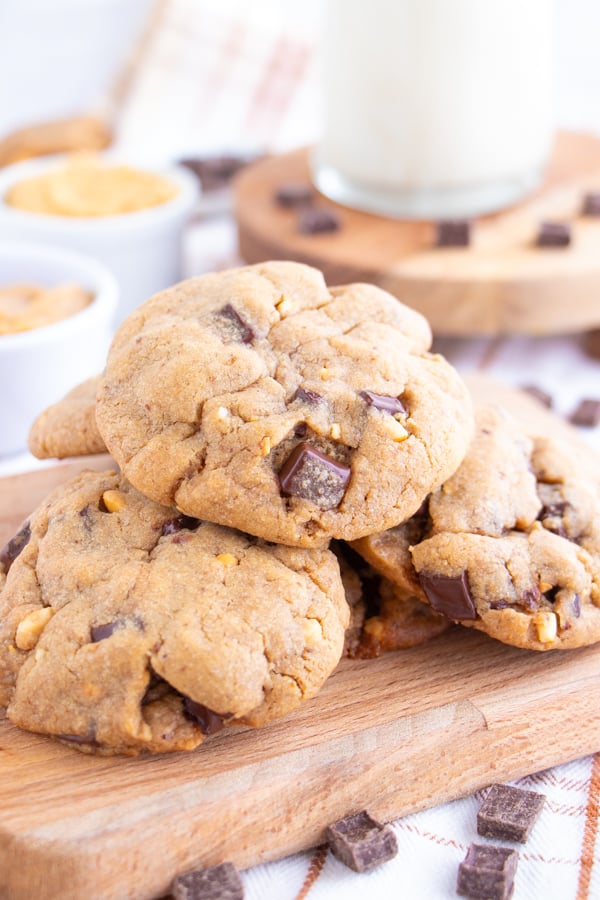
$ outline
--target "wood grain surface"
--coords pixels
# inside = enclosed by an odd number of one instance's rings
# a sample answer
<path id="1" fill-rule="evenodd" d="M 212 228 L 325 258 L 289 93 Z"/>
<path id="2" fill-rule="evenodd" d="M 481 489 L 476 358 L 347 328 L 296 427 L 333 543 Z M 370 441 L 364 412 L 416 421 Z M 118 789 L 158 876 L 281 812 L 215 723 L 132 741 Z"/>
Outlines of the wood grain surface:
<path id="1" fill-rule="evenodd" d="M 435 223 L 394 220 L 346 208 L 320 197 L 317 204 L 336 208 L 343 227 L 336 233 L 301 235 L 296 226 L 297 212 L 278 207 L 274 201 L 275 190 L 286 182 L 309 181 L 308 150 L 267 158 L 245 169 L 236 179 L 236 215 L 241 256 L 250 263 L 273 259 L 293 259 L 321 267 L 330 285 L 363 280 L 379 285 L 427 316 L 436 335 L 556 334 L 574 332 L 600 326 L 600 218 L 585 218 L 580 215 L 583 193 L 600 189 L 600 138 L 591 135 L 565 132 L 558 135 L 543 187 L 520 204 L 496 214 L 479 218 L 473 225 L 471 247 L 455 249 L 434 249 Z M 540 249 L 533 246 L 540 221 L 570 221 L 573 231 L 573 243 L 568 249 Z"/>
<path id="2" fill-rule="evenodd" d="M 511 779 L 600 749 L 600 653 L 593 647 L 564 653 L 540 654 L 510 648 L 459 627 L 428 645 L 370 661 L 343 661 L 318 697 L 293 714 L 260 730 L 232 728 L 207 740 L 197 751 L 156 757 L 106 758 L 85 756 L 44 737 L 22 732 L 0 717 L 0 897 L 4 900 L 79 900 L 87 896 L 99 900 L 143 900 L 164 895 L 177 871 L 230 859 L 242 868 L 320 843 L 327 823 L 365 806 L 384 821 L 467 794 L 494 781 Z M 101 456 L 0 481 L 0 542 L 9 537 L 45 492 L 84 467 L 103 468 L 111 460 Z"/>

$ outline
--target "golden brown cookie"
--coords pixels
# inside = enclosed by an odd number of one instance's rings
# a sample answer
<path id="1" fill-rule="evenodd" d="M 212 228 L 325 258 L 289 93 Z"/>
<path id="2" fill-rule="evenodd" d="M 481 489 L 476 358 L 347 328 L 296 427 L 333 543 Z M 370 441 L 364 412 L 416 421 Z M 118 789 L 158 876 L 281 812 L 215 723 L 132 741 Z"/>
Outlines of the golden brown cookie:
<path id="1" fill-rule="evenodd" d="M 462 466 L 431 497 L 417 515 L 400 527 L 356 541 L 353 546 L 378 570 L 404 590 L 410 589 L 437 611 L 512 645 L 538 650 L 567 649 L 600 641 L 600 464 L 597 457 L 574 430 L 527 397 L 486 381 L 474 389 L 489 402 L 480 402 L 476 412 L 476 434 Z M 496 398 L 511 408 L 491 403 Z"/>
<path id="2" fill-rule="evenodd" d="M 107 754 L 192 749 L 224 724 L 241 723 L 259 727 L 316 694 L 341 657 L 348 612 L 336 559 L 328 550 L 311 551 L 268 545 L 247 535 L 189 518 L 147 500 L 114 472 L 85 472 L 52 493 L 0 555 L 0 567 L 7 575 L 0 597 L 0 703 L 7 706 L 8 718 L 22 728 L 52 735 L 82 750 Z"/>
<path id="3" fill-rule="evenodd" d="M 30 429 L 28 441 L 31 453 L 39 459 L 54 458 L 60 459 L 73 456 L 84 456 L 106 452 L 106 447 L 97 427 L 95 411 L 96 397 L 100 375 L 87 380 L 73 389 L 61 400 L 41 413 Z"/>
<path id="4" fill-rule="evenodd" d="M 442 357 L 427 353 L 431 337 L 426 320 L 380 289 L 364 284 L 328 289 L 319 271 L 293 262 L 273 262 L 194 278 L 155 296 L 132 314 L 116 333 L 98 395 L 97 418 L 100 433 L 130 482 L 154 501 L 176 506 L 185 513 L 245 530 L 271 541 L 298 546 L 321 546 L 331 537 L 351 539 L 397 524 L 415 511 L 429 491 L 446 479 L 462 459 L 472 432 L 471 402 L 459 376 Z"/>

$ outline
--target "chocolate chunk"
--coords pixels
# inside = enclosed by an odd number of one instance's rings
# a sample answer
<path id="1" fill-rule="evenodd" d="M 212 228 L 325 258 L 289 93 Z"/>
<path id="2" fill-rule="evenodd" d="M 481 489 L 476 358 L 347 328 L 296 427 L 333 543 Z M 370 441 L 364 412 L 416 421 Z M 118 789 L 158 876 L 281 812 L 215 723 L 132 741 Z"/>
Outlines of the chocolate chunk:
<path id="1" fill-rule="evenodd" d="M 516 850 L 500 847 L 476 844 L 472 844 L 468 849 L 466 857 L 459 867 L 457 886 L 457 894 L 471 898 L 481 898 L 481 900 L 508 900 L 512 894 L 518 859 L 518 854 Z"/>
<path id="2" fill-rule="evenodd" d="M 275 197 L 277 204 L 285 208 L 292 208 L 303 207 L 311 204 L 313 199 L 314 194 L 313 189 L 310 183 L 302 182 L 291 182 L 281 185 L 276 192 Z"/>
<path id="3" fill-rule="evenodd" d="M 88 745 L 95 748 L 102 746 L 96 740 L 96 734 L 94 726 L 90 725 L 88 728 L 86 735 L 60 734 L 55 735 L 58 740 L 81 745 Z"/>
<path id="4" fill-rule="evenodd" d="M 185 515 L 181 515 L 165 523 L 162 528 L 162 535 L 164 536 L 177 533 L 182 530 L 193 530 L 197 528 L 200 523 L 200 520 Z"/>
<path id="5" fill-rule="evenodd" d="M 506 600 L 501 599 L 497 600 L 492 600 L 489 604 L 489 608 L 495 610 L 500 610 L 504 609 L 509 608 L 510 604 Z"/>
<path id="6" fill-rule="evenodd" d="M 552 408 L 553 404 L 553 399 L 551 395 L 536 385 L 521 385 L 520 389 L 539 402 L 539 403 L 548 408 Z"/>
<path id="7" fill-rule="evenodd" d="M 600 329 L 596 329 L 586 333 L 583 337 L 583 348 L 586 354 L 596 359 L 600 359 Z"/>
<path id="8" fill-rule="evenodd" d="M 171 895 L 174 900 L 243 900 L 244 890 L 240 875 L 232 863 L 226 862 L 212 867 L 193 871 L 177 876 L 171 885 Z"/>
<path id="9" fill-rule="evenodd" d="M 536 587 L 525 589 L 519 599 L 517 605 L 529 611 L 535 610 L 539 608 L 541 597 L 541 593 L 538 587 Z"/>
<path id="10" fill-rule="evenodd" d="M 586 193 L 584 196 L 582 207 L 582 216 L 600 217 L 600 192 L 595 191 Z"/>
<path id="11" fill-rule="evenodd" d="M 90 504 L 87 504 L 84 508 L 80 510 L 79 514 L 83 521 L 84 528 L 87 533 L 91 533 L 93 525 L 93 519 Z M 103 511 L 107 511 L 105 506 Z M 104 505 L 103 501 L 101 500 L 102 505 Z"/>
<path id="12" fill-rule="evenodd" d="M 23 524 L 18 532 L 0 550 L 0 569 L 7 575 L 13 563 L 28 543 L 31 535 L 30 526 L 28 521 Z"/>
<path id="13" fill-rule="evenodd" d="M 309 207 L 302 210 L 298 218 L 297 227 L 299 232 L 305 234 L 314 234 L 330 232 L 334 232 L 340 229 L 341 223 L 339 215 L 333 210 L 321 207 Z"/>
<path id="14" fill-rule="evenodd" d="M 419 573 L 419 581 L 433 609 L 449 618 L 457 620 L 466 619 L 477 619 L 477 614 L 474 602 L 468 585 L 467 572 L 463 571 L 460 576 L 451 577 L 423 572 Z"/>
<path id="15" fill-rule="evenodd" d="M 131 626 L 141 631 L 145 631 L 145 621 L 138 615 L 134 615 L 128 618 L 116 619 L 111 622 L 95 626 L 91 626 L 90 631 L 92 642 L 96 643 L 108 638 L 117 630 L 124 627 Z"/>
<path id="16" fill-rule="evenodd" d="M 186 716 L 198 724 L 203 734 L 209 735 L 219 732 L 224 726 L 224 717 L 221 716 L 203 705 L 185 697 L 183 704 Z"/>
<path id="17" fill-rule="evenodd" d="M 258 157 L 249 155 L 245 156 L 224 155 L 201 158 L 186 158 L 179 160 L 179 164 L 191 171 L 199 180 L 204 191 L 210 192 L 226 188 L 235 174 Z"/>
<path id="18" fill-rule="evenodd" d="M 308 432 L 308 425 L 304 422 L 299 422 L 294 427 L 294 436 L 298 438 L 305 438 Z"/>
<path id="19" fill-rule="evenodd" d="M 295 392 L 293 396 L 293 400 L 300 400 L 312 404 L 319 404 L 323 399 L 321 395 L 314 391 L 300 387 Z"/>
<path id="20" fill-rule="evenodd" d="M 244 343 L 250 343 L 255 339 L 256 335 L 254 331 L 250 326 L 239 314 L 232 304 L 228 303 L 219 310 L 217 314 L 221 321 L 222 328 L 221 329 L 224 339 L 231 340 L 240 341 Z"/>
<path id="21" fill-rule="evenodd" d="M 397 840 L 392 830 L 373 819 L 366 810 L 340 820 L 327 828 L 326 835 L 331 851 L 345 865 L 357 872 L 366 872 L 395 857 L 398 851 Z"/>
<path id="22" fill-rule="evenodd" d="M 572 606 L 573 614 L 575 618 L 579 618 L 581 613 L 581 598 L 579 593 L 576 593 L 573 598 L 571 602 L 572 602 Z"/>
<path id="23" fill-rule="evenodd" d="M 587 427 L 596 427 L 600 422 L 600 399 L 584 398 L 580 402 L 569 418 L 570 422 L 577 425 Z"/>
<path id="24" fill-rule="evenodd" d="M 393 415 L 401 414 L 406 415 L 407 410 L 401 400 L 397 397 L 379 394 L 369 390 L 364 390 L 360 392 L 360 397 L 365 400 L 368 405 L 382 411 L 387 412 Z"/>
<path id="25" fill-rule="evenodd" d="M 469 220 L 448 220 L 437 223 L 436 244 L 437 248 L 446 247 L 469 247 L 471 235 L 471 226 Z"/>
<path id="26" fill-rule="evenodd" d="M 328 456 L 306 441 L 296 446 L 281 468 L 279 474 L 280 487 L 283 493 L 305 499 L 325 510 L 338 507 L 344 496 L 351 474 L 350 467 Z"/>
<path id="27" fill-rule="evenodd" d="M 477 819 L 477 826 L 478 834 L 501 840 L 510 840 L 525 843 L 544 805 L 545 798 L 542 794 L 501 784 L 495 784 L 491 788 L 478 812 Z"/>
<path id="28" fill-rule="evenodd" d="M 92 642 L 97 643 L 109 637 L 123 624 L 121 620 L 114 620 L 116 621 L 96 626 L 92 626 L 90 630 L 91 638 Z"/>
<path id="29" fill-rule="evenodd" d="M 551 222 L 541 222 L 539 229 L 536 242 L 537 246 L 543 248 L 561 248 L 569 246 L 571 242 L 571 229 L 569 223 Z"/>
<path id="30" fill-rule="evenodd" d="M 560 501 L 543 506 L 537 518 L 541 521 L 548 518 L 554 518 L 562 516 L 569 505 L 568 502 Z"/>

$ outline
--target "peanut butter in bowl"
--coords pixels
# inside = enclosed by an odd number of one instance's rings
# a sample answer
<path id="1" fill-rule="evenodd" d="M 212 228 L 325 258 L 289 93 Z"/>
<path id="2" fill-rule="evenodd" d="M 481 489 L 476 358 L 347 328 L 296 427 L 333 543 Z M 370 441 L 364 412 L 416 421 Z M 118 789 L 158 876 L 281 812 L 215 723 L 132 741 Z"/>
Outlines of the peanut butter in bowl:
<path id="1" fill-rule="evenodd" d="M 10 186 L 5 196 L 5 203 L 17 209 L 43 215 L 77 218 L 99 218 L 136 212 L 164 204 L 175 198 L 179 191 L 177 184 L 163 175 L 122 164 L 113 164 L 101 161 L 95 155 L 82 155 L 73 157 L 65 164 L 19 181 Z"/>
<path id="2" fill-rule="evenodd" d="M 93 295 L 76 284 L 61 284 L 55 287 L 46 287 L 34 284 L 20 283 L 0 287 L 0 336 L 14 334 L 39 328 L 63 320 L 87 307 L 92 301 Z"/>

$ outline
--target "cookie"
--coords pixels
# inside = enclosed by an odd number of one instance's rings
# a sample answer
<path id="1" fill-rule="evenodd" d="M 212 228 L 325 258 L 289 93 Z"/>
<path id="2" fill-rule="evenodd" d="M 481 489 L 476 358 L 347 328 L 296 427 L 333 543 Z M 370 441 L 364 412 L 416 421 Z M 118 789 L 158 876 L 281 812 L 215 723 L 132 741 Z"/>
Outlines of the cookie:
<path id="1" fill-rule="evenodd" d="M 349 546 L 340 542 L 333 542 L 331 548 L 337 555 L 347 600 L 351 610 L 351 624 L 346 634 L 346 654 L 353 658 L 373 658 L 388 652 L 407 649 L 424 643 L 449 629 L 452 623 L 446 616 L 437 613 L 426 603 L 407 590 L 382 577 Z"/>
<path id="2" fill-rule="evenodd" d="M 529 398 L 486 381 L 474 390 L 489 401 L 496 396 L 504 405 L 480 402 L 476 411 L 476 433 L 465 460 L 454 475 L 430 497 L 417 516 L 400 527 L 358 541 L 353 545 L 373 566 L 400 587 L 429 602 L 436 611 L 511 645 L 537 650 L 568 649 L 600 641 L 600 461 L 574 430 Z"/>
<path id="3" fill-rule="evenodd" d="M 73 389 L 61 400 L 47 409 L 39 416 L 30 429 L 28 440 L 30 452 L 39 459 L 54 458 L 60 459 L 73 456 L 81 456 L 105 453 L 106 447 L 97 427 L 95 411 L 96 397 L 100 375 L 87 380 Z"/>
<path id="4" fill-rule="evenodd" d="M 112 134 L 106 123 L 93 117 L 76 117 L 26 127 L 13 132 L 0 141 L 0 167 L 8 165 L 34 157 L 81 151 L 95 151 L 105 149 L 112 142 Z"/>
<path id="5" fill-rule="evenodd" d="M 193 278 L 155 296 L 130 316 L 116 334 L 100 386 L 96 414 L 100 434 L 130 482 L 149 498 L 166 505 L 175 505 L 186 514 L 238 528 L 271 541 L 298 546 L 321 546 L 331 537 L 351 539 L 395 525 L 416 511 L 425 496 L 454 471 L 465 453 L 472 431 L 472 405 L 460 377 L 441 356 L 428 354 L 430 331 L 425 319 L 380 289 L 363 284 L 328 289 L 319 271 L 297 263 L 273 262 Z"/>
<path id="6" fill-rule="evenodd" d="M 267 545 L 253 537 L 189 518 L 147 500 L 117 474 L 87 471 L 53 492 L 0 557 L 7 580 L 0 595 L 0 701 L 12 722 L 28 730 L 54 735 L 77 749 L 105 754 L 191 750 L 207 735 L 230 723 L 261 726 L 315 695 L 340 658 L 349 617 L 336 559 L 328 550 L 311 551 Z"/>

